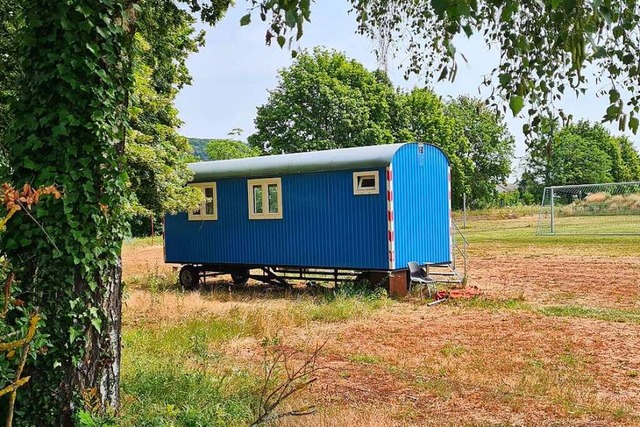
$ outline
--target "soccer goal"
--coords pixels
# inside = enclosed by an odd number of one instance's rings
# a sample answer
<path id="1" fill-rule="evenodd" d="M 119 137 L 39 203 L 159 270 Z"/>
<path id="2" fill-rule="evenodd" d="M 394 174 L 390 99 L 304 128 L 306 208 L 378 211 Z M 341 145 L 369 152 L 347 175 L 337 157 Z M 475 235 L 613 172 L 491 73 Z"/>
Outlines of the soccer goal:
<path id="1" fill-rule="evenodd" d="M 612 183 L 554 186 L 545 188 L 538 221 L 537 230 L 537 235 L 565 235 L 569 234 L 598 235 L 640 235 L 640 182 L 630 182 L 626 183 Z"/>

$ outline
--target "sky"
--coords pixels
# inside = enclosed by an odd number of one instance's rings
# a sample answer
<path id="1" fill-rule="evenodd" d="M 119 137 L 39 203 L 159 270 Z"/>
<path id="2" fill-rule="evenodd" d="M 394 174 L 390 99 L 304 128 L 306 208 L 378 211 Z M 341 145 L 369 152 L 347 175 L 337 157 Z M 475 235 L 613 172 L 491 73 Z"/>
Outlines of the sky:
<path id="1" fill-rule="evenodd" d="M 267 102 L 269 90 L 276 88 L 278 70 L 290 66 L 293 62 L 289 49 L 279 49 L 275 41 L 271 47 L 265 46 L 264 37 L 266 26 L 254 13 L 253 21 L 249 26 L 241 27 L 239 23 L 241 17 L 247 13 L 246 1 L 240 0 L 215 27 L 199 26 L 207 32 L 205 46 L 189 58 L 188 66 L 193 78 L 193 84 L 184 88 L 177 97 L 176 104 L 184 124 L 179 132 L 184 136 L 202 138 L 224 138 L 234 127 L 245 130 L 240 138 L 244 140 L 255 131 L 254 120 L 257 107 Z M 323 0 L 312 3 L 311 22 L 306 24 L 304 35 L 298 44 L 299 48 L 311 49 L 316 46 L 322 46 L 344 52 L 348 57 L 355 59 L 372 71 L 378 66 L 373 50 L 375 45 L 370 39 L 356 34 L 356 16 L 349 13 L 349 2 L 345 0 Z M 498 62 L 499 52 L 488 48 L 479 37 L 456 39 L 456 49 L 467 57 L 468 63 L 459 62 L 459 71 L 455 82 L 443 82 L 429 85 L 445 99 L 464 94 L 487 97 L 487 90 L 479 91 L 482 80 Z M 593 85 L 587 95 L 577 98 L 571 93 L 558 105 L 577 119 L 583 118 L 599 122 L 606 107 L 606 99 L 597 99 L 594 94 L 597 88 Z M 408 89 L 425 85 L 425 81 L 415 77 L 407 81 L 401 68 L 404 57 L 390 58 L 389 72 L 392 82 L 397 86 Z M 505 119 L 510 130 L 516 139 L 516 168 L 526 149 L 522 130 L 523 118 L 513 118 L 508 111 Z M 614 134 L 618 134 L 616 125 L 608 125 Z M 631 137 L 639 149 L 638 137 Z"/>

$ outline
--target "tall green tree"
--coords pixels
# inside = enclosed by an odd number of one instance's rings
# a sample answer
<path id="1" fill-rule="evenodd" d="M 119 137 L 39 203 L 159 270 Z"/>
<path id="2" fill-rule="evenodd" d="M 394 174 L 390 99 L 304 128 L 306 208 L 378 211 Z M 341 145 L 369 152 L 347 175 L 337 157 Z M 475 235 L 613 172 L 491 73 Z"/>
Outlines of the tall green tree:
<path id="1" fill-rule="evenodd" d="M 634 146 L 633 142 L 626 136 L 613 137 L 613 144 L 619 148 L 621 160 L 623 164 L 619 174 L 614 176 L 614 180 L 618 182 L 623 182 L 640 181 L 640 154 Z"/>
<path id="2" fill-rule="evenodd" d="M 503 118 L 487 107 L 482 100 L 466 96 L 461 96 L 446 103 L 445 112 L 446 116 L 453 118 L 462 129 L 464 135 L 469 143 L 469 151 L 468 155 L 473 164 L 473 169 L 469 176 L 469 190 L 468 199 L 472 205 L 479 207 L 490 204 L 495 200 L 495 189 L 497 184 L 505 182 L 511 172 L 511 167 L 515 145 L 515 140 L 508 130 Z"/>
<path id="3" fill-rule="evenodd" d="M 258 148 L 250 146 L 244 142 L 232 139 L 212 139 L 206 144 L 205 151 L 210 160 L 215 160 L 236 159 L 259 156 L 262 152 Z"/>
<path id="4" fill-rule="evenodd" d="M 39 307 L 48 320 L 43 331 L 51 336 L 52 348 L 30 368 L 32 381 L 19 397 L 21 425 L 73 425 L 74 407 L 80 403 L 82 391 L 95 390 L 95 399 L 105 407 L 115 407 L 118 401 L 119 381 L 121 288 L 120 246 L 126 227 L 123 209 L 126 194 L 123 164 L 126 100 L 130 85 L 128 46 L 131 42 L 134 9 L 108 0 L 77 1 L 69 2 L 32 1 L 24 3 L 24 27 L 20 34 L 20 58 L 30 66 L 18 79 L 17 93 L 18 102 L 13 103 L 13 120 L 6 145 L 11 163 L 11 178 L 12 183 L 57 184 L 65 194 L 61 200 L 45 200 L 33 213 L 42 228 L 31 221 L 16 221 L 2 236 L 1 244 L 14 267 L 28 302 Z"/>
<path id="5" fill-rule="evenodd" d="M 186 165 L 191 158 L 191 149 L 187 139 L 178 135 L 177 130 L 182 124 L 174 104 L 177 93 L 183 86 L 191 83 L 191 77 L 186 66 L 186 59 L 204 43 L 204 32 L 194 30 L 195 17 L 187 10 L 173 2 L 164 0 L 143 0 L 138 2 L 139 10 L 136 16 L 136 34 L 132 47 L 132 60 L 133 88 L 129 97 L 129 125 L 126 148 L 126 167 L 133 195 L 131 206 L 131 213 L 160 215 L 186 208 L 195 202 L 197 194 L 184 186 L 191 176 Z M 0 21 L 0 144 L 1 151 L 9 120 L 9 103 L 16 97 L 15 89 L 19 71 L 20 56 L 17 48 L 20 44 L 17 35 L 23 24 L 21 16 L 22 1 L 9 2 L 1 0 L 0 9 L 7 12 Z M 0 160 L 0 177 L 7 174 L 5 165 L 6 155 L 1 155 Z"/>
<path id="6" fill-rule="evenodd" d="M 183 86 L 191 83 L 191 77 L 186 66 L 186 61 L 189 55 L 196 52 L 204 42 L 204 33 L 195 31 L 195 16 L 171 1 L 157 0 L 145 0 L 141 2 L 136 24 L 137 30 L 133 45 L 132 57 L 133 89 L 130 97 L 128 142 L 125 149 L 126 166 L 133 195 L 131 207 L 133 212 L 147 217 L 152 214 L 156 216 L 185 209 L 197 202 L 197 193 L 184 185 L 192 176 L 186 164 L 192 160 L 192 150 L 187 138 L 180 136 L 176 130 L 183 124 L 174 105 L 176 94 Z"/>
<path id="7" fill-rule="evenodd" d="M 610 131 L 600 124 L 583 120 L 551 132 L 543 138 L 538 139 L 528 152 L 526 171 L 523 175 L 523 187 L 539 198 L 545 186 L 557 185 L 631 181 L 640 180 L 640 156 L 628 137 L 613 137 Z"/>
<path id="8" fill-rule="evenodd" d="M 370 72 L 358 63 L 336 52 L 317 49 L 312 53 L 302 53 L 290 68 L 280 71 L 280 81 L 277 88 L 271 92 L 268 102 L 259 108 L 255 122 L 258 131 L 248 139 L 251 143 L 269 153 L 296 152 L 410 141 L 422 141 L 431 143 L 443 149 L 451 160 L 454 200 L 454 206 L 461 206 L 464 192 L 483 202 L 489 202 L 496 183 L 504 180 L 509 173 L 514 142 L 500 118 L 477 100 L 461 98 L 447 107 L 441 98 L 428 89 L 415 89 L 407 93 L 395 89 L 386 75 L 380 71 Z"/>
<path id="9" fill-rule="evenodd" d="M 405 107 L 407 130 L 411 140 L 431 143 L 441 148 L 447 155 L 451 164 L 453 203 L 454 207 L 461 207 L 463 195 L 470 192 L 470 178 L 474 172 L 474 164 L 469 155 L 471 151 L 471 146 L 462 128 L 453 116 L 447 115 L 445 105 L 441 98 L 428 88 L 415 88 L 409 93 L 403 95 L 403 102 Z"/>
<path id="10" fill-rule="evenodd" d="M 130 206 L 130 185 L 151 184 L 146 192 L 133 195 L 134 201 L 157 209 L 170 209 L 167 199 L 142 200 L 144 196 L 173 187 L 180 195 L 188 175 L 183 158 L 189 147 L 174 133 L 178 120 L 172 102 L 179 87 L 189 81 L 184 61 L 197 42 L 192 29 L 193 20 L 171 1 L 149 0 L 136 5 L 106 0 L 47 1 L 23 2 L 18 31 L 1 49 L 15 48 L 15 64 L 25 64 L 0 89 L 10 88 L 17 100 L 9 99 L 11 124 L 3 143 L 11 167 L 7 178 L 17 186 L 55 184 L 65 193 L 63 199 L 43 201 L 32 214 L 36 221 L 15 221 L 1 238 L 0 246 L 15 270 L 27 304 L 39 307 L 46 322 L 41 328 L 52 344 L 28 369 L 32 381 L 18 395 L 18 425 L 74 425 L 77 411 L 86 405 L 101 410 L 118 409 L 121 311 L 121 273 L 120 250 Z M 208 8 L 208 19 L 218 19 L 224 11 Z M 168 175 L 169 187 L 162 187 Z"/>
<path id="11" fill-rule="evenodd" d="M 613 182 L 611 171 L 612 161 L 609 155 L 602 146 L 593 140 L 569 131 L 559 133 L 554 142 L 554 150 L 550 167 L 551 172 L 549 185 L 558 185 L 592 183 Z"/>
<path id="12" fill-rule="evenodd" d="M 304 52 L 297 57 L 293 65 L 280 71 L 278 85 L 271 93 L 266 104 L 258 108 L 255 121 L 257 132 L 249 137 L 249 144 L 269 153 L 287 153 L 347 147 L 373 145 L 393 142 L 392 122 L 389 98 L 393 96 L 394 88 L 356 61 L 347 59 L 343 53 L 317 48 L 312 52 Z"/>

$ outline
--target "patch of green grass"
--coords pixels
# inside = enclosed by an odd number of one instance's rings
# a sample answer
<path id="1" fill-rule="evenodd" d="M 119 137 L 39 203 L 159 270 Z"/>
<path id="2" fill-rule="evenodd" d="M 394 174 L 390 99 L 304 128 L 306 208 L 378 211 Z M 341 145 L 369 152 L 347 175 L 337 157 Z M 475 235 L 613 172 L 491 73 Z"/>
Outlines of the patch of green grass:
<path id="1" fill-rule="evenodd" d="M 626 419 L 630 417 L 633 411 L 633 410 L 630 406 L 626 405 L 616 405 L 611 412 L 612 415 L 615 420 L 621 420 Z"/>
<path id="2" fill-rule="evenodd" d="M 369 364 L 376 365 L 381 363 L 382 361 L 379 357 L 372 355 L 361 353 L 357 353 L 352 355 L 351 354 L 348 358 L 351 362 L 355 363 L 364 364 Z"/>
<path id="3" fill-rule="evenodd" d="M 484 297 L 479 297 L 470 299 L 453 301 L 456 305 L 465 307 L 481 309 L 492 311 L 504 310 L 532 310 L 531 305 L 525 302 L 523 297 L 504 299 L 496 299 Z"/>
<path id="4" fill-rule="evenodd" d="M 524 301 L 524 298 L 501 299 L 494 299 L 483 297 L 467 300 L 455 301 L 455 305 L 492 311 L 503 310 L 526 311 L 540 314 L 551 317 L 565 317 L 591 319 L 612 322 L 631 323 L 640 324 L 640 310 L 632 309 L 627 310 L 623 309 L 599 308 L 586 307 L 574 305 L 546 306 L 535 306 Z"/>
<path id="5" fill-rule="evenodd" d="M 125 330 L 123 337 L 126 352 L 149 355 L 155 357 L 163 357 L 167 356 L 184 358 L 190 355 L 203 355 L 207 351 L 209 344 L 225 342 L 235 338 L 253 336 L 259 327 L 251 316 L 242 316 L 232 313 L 228 316 L 218 317 L 198 318 L 174 325 L 161 327 L 141 327 Z"/>
<path id="6" fill-rule="evenodd" d="M 537 253 L 558 253 L 575 256 L 587 254 L 614 256 L 628 256 L 636 254 L 640 237 L 636 235 L 617 236 L 595 235 L 568 235 L 536 236 L 537 217 L 533 217 L 503 220 L 498 216 L 494 219 L 469 219 L 468 228 L 461 230 L 470 242 L 470 254 L 486 256 L 494 254 L 511 254 L 526 253 L 530 255 Z M 602 218 L 598 217 L 581 217 L 576 219 L 580 229 L 587 232 L 590 228 L 601 233 Z M 637 216 L 613 223 L 612 227 L 618 226 L 626 227 L 631 220 L 637 222 Z M 609 233 L 616 230 L 608 229 Z"/>
<path id="7" fill-rule="evenodd" d="M 259 394 L 259 379 L 245 370 L 232 370 L 228 372 L 216 373 L 186 369 L 177 359 L 151 362 L 145 358 L 134 360 L 128 360 L 123 373 L 121 385 L 123 405 L 120 425 L 124 427 L 179 426 L 246 426 L 252 418 L 252 408 L 256 404 Z"/>
<path id="8" fill-rule="evenodd" d="M 444 375 L 440 377 L 434 377 L 426 379 L 422 378 L 416 379 L 415 384 L 419 389 L 426 391 L 433 394 L 442 399 L 446 400 L 450 398 L 455 390 L 454 385 L 449 382 Z"/>
<path id="9" fill-rule="evenodd" d="M 310 299 L 302 300 L 302 303 L 296 304 L 294 310 L 300 318 L 305 321 L 327 322 L 328 323 L 347 320 L 353 318 L 360 318 L 368 316 L 377 310 L 388 307 L 396 303 L 395 301 L 389 298 L 386 291 L 381 288 L 373 289 L 367 286 L 359 286 L 352 283 L 344 283 L 338 287 L 335 291 L 326 293 L 321 296 Z"/>
<path id="10" fill-rule="evenodd" d="M 582 318 L 607 321 L 612 322 L 619 322 L 640 324 L 640 310 L 629 310 L 585 307 L 572 305 L 566 305 L 564 306 L 549 306 L 539 307 L 534 310 L 547 316 L 560 317 L 565 317 Z"/>
<path id="11" fill-rule="evenodd" d="M 328 301 L 324 300 L 307 302 L 298 305 L 294 309 L 302 320 L 329 323 L 343 321 L 353 318 L 362 318 L 370 315 L 375 311 L 393 304 L 393 300 L 386 298 L 368 299 L 344 296 L 337 296 Z"/>
<path id="12" fill-rule="evenodd" d="M 246 426 L 252 417 L 252 409 L 259 397 L 260 377 L 247 369 L 234 367 L 217 349 L 233 338 L 251 335 L 255 327 L 247 317 L 232 312 L 229 317 L 212 317 L 204 319 L 195 319 L 166 327 L 143 325 L 133 328 L 126 328 L 123 334 L 123 352 L 121 389 L 123 396 L 122 427 L 137 426 Z"/>
<path id="13" fill-rule="evenodd" d="M 448 343 L 440 349 L 440 353 L 446 357 L 459 357 L 463 355 L 467 352 L 467 349 L 463 346 L 452 343 Z"/>

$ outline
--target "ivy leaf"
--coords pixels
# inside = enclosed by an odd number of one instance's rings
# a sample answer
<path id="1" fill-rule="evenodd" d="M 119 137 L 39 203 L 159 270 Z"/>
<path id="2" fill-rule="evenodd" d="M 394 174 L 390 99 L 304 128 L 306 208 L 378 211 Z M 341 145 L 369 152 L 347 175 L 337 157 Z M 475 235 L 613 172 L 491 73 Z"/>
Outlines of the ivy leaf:
<path id="1" fill-rule="evenodd" d="M 23 163 L 23 166 L 28 169 L 33 170 L 37 170 L 38 168 L 34 161 L 29 158 L 26 158 Z"/>
<path id="2" fill-rule="evenodd" d="M 510 98 L 509 102 L 509 106 L 514 116 L 518 115 L 524 106 L 524 99 L 522 96 L 516 95 Z"/>
<path id="3" fill-rule="evenodd" d="M 101 332 L 102 322 L 100 318 L 92 318 L 91 321 L 91 323 L 98 332 Z"/>

